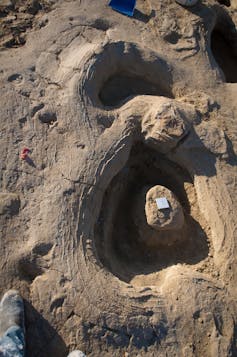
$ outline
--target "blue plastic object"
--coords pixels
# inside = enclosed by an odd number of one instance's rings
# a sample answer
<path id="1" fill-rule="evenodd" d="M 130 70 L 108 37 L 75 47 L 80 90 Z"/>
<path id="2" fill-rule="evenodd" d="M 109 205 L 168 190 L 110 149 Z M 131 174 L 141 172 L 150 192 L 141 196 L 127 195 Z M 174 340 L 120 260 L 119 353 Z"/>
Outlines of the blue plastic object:
<path id="1" fill-rule="evenodd" d="M 109 4 L 109 6 L 110 6 L 115 10 L 129 16 L 133 16 L 134 12 L 134 9 L 136 4 L 136 0 L 111 0 Z"/>

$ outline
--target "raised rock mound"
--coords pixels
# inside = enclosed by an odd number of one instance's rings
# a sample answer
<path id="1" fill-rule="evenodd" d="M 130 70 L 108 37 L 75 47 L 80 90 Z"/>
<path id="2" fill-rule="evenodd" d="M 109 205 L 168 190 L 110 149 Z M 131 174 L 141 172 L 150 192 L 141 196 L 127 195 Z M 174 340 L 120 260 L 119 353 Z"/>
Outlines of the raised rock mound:
<path id="1" fill-rule="evenodd" d="M 169 190 L 165 187 L 157 185 L 149 189 L 146 193 L 145 211 L 147 222 L 151 227 L 158 231 L 163 230 L 177 230 L 181 229 L 184 223 L 184 217 L 183 213 L 182 208 L 174 194 Z M 158 208 L 159 202 L 155 201 L 160 198 L 165 198 L 168 202 L 169 207 L 165 208 Z"/>
<path id="2" fill-rule="evenodd" d="M 170 245 L 183 237 L 178 233 L 184 224 L 184 216 L 182 207 L 173 193 L 164 186 L 157 185 L 152 187 L 146 187 L 136 196 L 134 205 L 133 206 L 133 219 L 139 233 L 139 237 L 138 239 L 148 245 L 160 246 L 161 245 Z M 168 207 L 163 209 L 158 209 L 157 199 L 165 199 L 168 203 Z"/>

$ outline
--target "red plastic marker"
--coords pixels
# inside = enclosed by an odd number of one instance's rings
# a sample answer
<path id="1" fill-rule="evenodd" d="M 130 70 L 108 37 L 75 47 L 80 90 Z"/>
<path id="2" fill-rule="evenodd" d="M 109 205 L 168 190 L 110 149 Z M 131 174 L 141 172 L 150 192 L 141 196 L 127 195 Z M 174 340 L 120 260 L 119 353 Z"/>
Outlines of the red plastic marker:
<path id="1" fill-rule="evenodd" d="M 26 148 L 23 148 L 20 154 L 20 158 L 23 160 L 25 160 L 27 158 L 28 154 L 30 151 L 30 149 L 29 149 L 25 147 Z"/>

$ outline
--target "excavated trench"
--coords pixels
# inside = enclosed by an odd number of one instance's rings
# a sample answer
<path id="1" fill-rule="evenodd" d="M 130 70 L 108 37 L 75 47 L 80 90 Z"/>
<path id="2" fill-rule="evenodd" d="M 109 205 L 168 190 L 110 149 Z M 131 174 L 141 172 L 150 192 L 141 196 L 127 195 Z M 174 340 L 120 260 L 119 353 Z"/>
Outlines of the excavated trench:
<path id="1" fill-rule="evenodd" d="M 190 265 L 198 263 L 208 255 L 208 251 L 207 236 L 204 230 L 198 222 L 198 207 L 195 208 L 196 214 L 194 218 L 191 213 L 193 209 L 190 204 L 190 198 L 192 195 L 192 204 L 197 205 L 195 197 L 195 190 L 191 179 L 189 175 L 185 170 L 169 160 L 163 155 L 158 153 L 141 143 L 136 143 L 131 150 L 130 157 L 126 165 L 117 176 L 114 177 L 105 193 L 99 218 L 95 227 L 95 246 L 98 257 L 101 263 L 111 272 L 120 279 L 128 283 L 135 277 L 141 275 L 148 275 L 162 270 L 173 265 L 185 263 Z M 182 228 L 171 233 L 177 235 L 177 241 L 173 244 L 159 244 L 151 246 L 145 240 L 150 241 L 148 236 L 139 237 L 138 228 L 134 223 L 134 203 L 145 186 L 163 185 L 174 193 L 182 207 L 184 215 L 185 222 Z M 169 232 L 161 232 L 159 235 L 165 234 L 167 239 Z"/>

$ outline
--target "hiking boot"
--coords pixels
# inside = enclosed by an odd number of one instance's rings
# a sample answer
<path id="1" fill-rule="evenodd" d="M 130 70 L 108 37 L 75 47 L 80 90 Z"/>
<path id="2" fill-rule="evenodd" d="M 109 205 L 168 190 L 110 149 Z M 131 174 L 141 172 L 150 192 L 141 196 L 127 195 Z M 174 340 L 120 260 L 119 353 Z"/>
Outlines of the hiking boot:
<path id="1" fill-rule="evenodd" d="M 16 290 L 8 290 L 4 295 L 0 303 L 0 336 L 2 336 L 9 328 L 13 326 L 17 326 L 21 327 L 24 332 L 24 306 L 22 298 Z"/>

